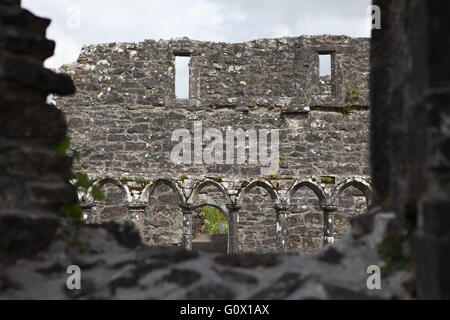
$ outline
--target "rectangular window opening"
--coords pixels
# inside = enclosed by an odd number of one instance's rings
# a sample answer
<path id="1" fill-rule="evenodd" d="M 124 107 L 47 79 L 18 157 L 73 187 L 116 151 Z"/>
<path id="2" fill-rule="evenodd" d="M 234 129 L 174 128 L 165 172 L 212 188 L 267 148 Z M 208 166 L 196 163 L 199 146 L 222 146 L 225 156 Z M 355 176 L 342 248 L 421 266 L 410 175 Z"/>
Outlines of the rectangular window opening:
<path id="1" fill-rule="evenodd" d="M 326 76 L 330 76 L 331 78 L 332 72 L 332 54 L 330 53 L 320 53 L 319 56 L 319 75 L 322 77 Z"/>
<path id="2" fill-rule="evenodd" d="M 189 99 L 189 88 L 190 68 L 189 70 L 190 56 L 175 56 L 175 94 L 177 99 Z"/>

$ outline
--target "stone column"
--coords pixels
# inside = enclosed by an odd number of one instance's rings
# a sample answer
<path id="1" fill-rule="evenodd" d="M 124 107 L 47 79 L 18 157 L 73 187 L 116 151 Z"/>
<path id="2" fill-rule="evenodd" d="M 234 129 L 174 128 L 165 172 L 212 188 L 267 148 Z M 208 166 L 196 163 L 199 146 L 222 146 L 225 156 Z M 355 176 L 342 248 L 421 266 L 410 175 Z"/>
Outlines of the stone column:
<path id="1" fill-rule="evenodd" d="M 228 214 L 229 215 L 228 220 L 228 254 L 231 254 L 238 253 L 239 250 L 238 245 L 239 238 L 238 235 L 239 230 L 238 227 L 239 215 L 239 211 L 241 207 L 234 204 L 227 204 Z"/>
<path id="2" fill-rule="evenodd" d="M 82 216 L 83 221 L 87 222 L 88 223 L 96 223 L 97 221 L 96 216 L 93 215 L 93 211 L 92 210 L 95 205 L 95 203 L 90 201 L 84 201 L 80 203 L 80 206 L 82 210 L 83 218 Z"/>
<path id="3" fill-rule="evenodd" d="M 334 206 L 322 206 L 321 209 L 323 210 L 324 216 L 324 246 L 331 244 L 334 242 L 334 231 L 335 213 L 338 209 Z"/>
<path id="4" fill-rule="evenodd" d="M 138 230 L 140 230 L 140 226 L 142 221 L 144 217 L 146 205 L 144 202 L 137 201 L 135 202 L 130 202 L 127 204 L 128 212 L 128 219 L 132 221 L 136 226 Z"/>
<path id="5" fill-rule="evenodd" d="M 277 249 L 281 251 L 286 251 L 287 229 L 287 222 L 286 224 L 287 212 L 288 208 L 284 205 L 275 205 L 274 207 L 277 213 L 277 220 L 276 237 Z"/>
<path id="6" fill-rule="evenodd" d="M 181 205 L 181 207 L 183 215 L 183 227 L 182 244 L 184 248 L 188 251 L 192 251 L 192 239 L 193 217 L 193 208 L 192 206 L 188 204 L 183 204 L 185 205 Z"/>

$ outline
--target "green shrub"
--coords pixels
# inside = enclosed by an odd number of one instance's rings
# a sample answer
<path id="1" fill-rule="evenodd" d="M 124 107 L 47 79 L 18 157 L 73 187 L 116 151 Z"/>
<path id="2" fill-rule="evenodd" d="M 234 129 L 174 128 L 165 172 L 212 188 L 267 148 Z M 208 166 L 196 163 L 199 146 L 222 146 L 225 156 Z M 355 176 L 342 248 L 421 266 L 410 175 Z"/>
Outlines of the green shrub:
<path id="1" fill-rule="evenodd" d="M 219 234 L 220 232 L 220 224 L 224 224 L 224 233 L 228 233 L 228 224 L 226 218 L 219 209 L 216 208 L 212 206 L 205 206 L 201 208 L 201 212 L 203 213 L 205 218 L 204 223 L 205 223 L 204 228 L 205 235 L 206 234 Z"/>
<path id="2" fill-rule="evenodd" d="M 86 194 L 90 194 L 94 200 L 101 201 L 105 199 L 104 193 L 95 185 L 94 186 L 94 181 L 89 178 L 87 174 L 80 172 L 72 172 L 70 176 L 71 183 L 72 183 L 77 191 L 81 191 Z M 56 146 L 55 151 L 60 154 L 70 156 L 77 162 L 80 162 L 82 158 L 88 156 L 90 153 L 90 151 L 83 151 L 73 150 L 69 151 L 71 143 L 70 138 L 65 138 L 58 142 Z M 82 221 L 83 216 L 81 207 L 79 203 L 75 204 L 63 206 L 59 209 L 60 213 L 67 217 L 68 217 L 75 221 Z"/>

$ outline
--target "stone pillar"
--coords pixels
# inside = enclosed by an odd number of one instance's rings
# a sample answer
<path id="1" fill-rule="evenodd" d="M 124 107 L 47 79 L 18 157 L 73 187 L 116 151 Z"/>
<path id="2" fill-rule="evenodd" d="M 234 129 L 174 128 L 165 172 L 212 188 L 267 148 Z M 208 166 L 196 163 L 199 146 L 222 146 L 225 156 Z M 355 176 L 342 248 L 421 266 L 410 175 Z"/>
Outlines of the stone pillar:
<path id="1" fill-rule="evenodd" d="M 184 248 L 188 251 L 192 251 L 192 239 L 193 217 L 193 208 L 190 204 L 185 204 L 181 206 L 181 207 L 183 215 L 183 227 L 182 244 Z"/>
<path id="2" fill-rule="evenodd" d="M 228 220 L 228 254 L 231 254 L 238 253 L 239 250 L 238 245 L 239 238 L 238 235 L 239 230 L 238 227 L 239 215 L 239 211 L 241 207 L 234 204 L 227 204 L 228 214 L 229 215 Z"/>
<path id="3" fill-rule="evenodd" d="M 338 209 L 334 206 L 322 206 L 321 209 L 323 210 L 324 216 L 324 246 L 331 244 L 334 242 L 334 231 L 335 213 Z"/>
<path id="4" fill-rule="evenodd" d="M 281 205 L 275 205 L 274 207 L 277 213 L 277 220 L 276 237 L 276 241 L 278 250 L 282 251 L 286 251 L 287 229 L 287 225 L 286 221 L 287 215 L 287 210 L 288 210 L 287 206 Z"/>
<path id="5" fill-rule="evenodd" d="M 127 204 L 128 212 L 128 218 L 136 225 L 137 229 L 141 230 L 140 229 L 140 225 L 145 213 L 146 204 L 144 202 L 140 202 L 136 201 L 137 202 L 131 202 Z"/>
<path id="6" fill-rule="evenodd" d="M 450 119 L 449 61 L 448 56 L 450 41 L 448 36 L 450 7 L 448 1 L 430 0 L 426 1 L 374 0 L 373 4 L 379 6 L 382 13 L 382 29 L 372 31 L 371 46 L 371 157 L 372 179 L 377 197 L 374 204 L 381 207 L 385 212 L 396 212 L 396 222 L 389 230 L 389 236 L 399 238 L 405 246 L 410 245 L 413 249 L 412 255 L 402 248 L 397 249 L 397 255 L 413 262 L 414 270 L 405 270 L 416 276 L 417 298 L 422 299 L 450 299 L 450 199 L 450 155 L 449 151 L 450 139 L 449 127 Z"/>
<path id="7" fill-rule="evenodd" d="M 82 216 L 83 221 L 84 221 L 88 223 L 96 223 L 96 217 L 93 213 L 93 210 L 92 210 L 95 205 L 95 203 L 90 201 L 84 201 L 80 203 L 80 205 L 82 210 L 83 218 Z"/>

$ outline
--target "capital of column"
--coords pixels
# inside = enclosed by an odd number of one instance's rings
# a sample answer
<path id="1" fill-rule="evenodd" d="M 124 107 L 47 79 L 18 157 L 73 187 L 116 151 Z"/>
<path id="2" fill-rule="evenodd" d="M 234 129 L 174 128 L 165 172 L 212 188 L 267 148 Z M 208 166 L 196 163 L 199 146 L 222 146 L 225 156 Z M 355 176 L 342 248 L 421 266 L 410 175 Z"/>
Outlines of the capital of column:
<path id="1" fill-rule="evenodd" d="M 92 222 L 94 218 L 93 217 L 93 208 L 95 207 L 96 203 L 92 201 L 82 201 L 81 200 L 80 205 L 82 212 L 82 220 L 88 222 L 86 221 Z"/>
<path id="2" fill-rule="evenodd" d="M 325 205 L 320 207 L 323 212 L 327 214 L 333 214 L 337 211 L 337 207 L 333 205 Z"/>
<path id="3" fill-rule="evenodd" d="M 139 201 L 136 201 L 132 202 L 128 202 L 127 205 L 128 208 L 131 209 L 137 210 L 141 209 L 145 209 L 147 205 L 145 204 L 147 203 Z"/>
<path id="4" fill-rule="evenodd" d="M 288 210 L 289 209 L 287 205 L 283 204 L 276 204 L 275 203 L 274 208 L 278 213 L 286 213 Z"/>
<path id="5" fill-rule="evenodd" d="M 231 203 L 230 204 L 226 204 L 227 209 L 230 211 L 235 212 L 240 210 L 241 208 L 242 207 L 235 204 Z"/>
<path id="6" fill-rule="evenodd" d="M 183 214 L 191 214 L 194 210 L 194 206 L 191 204 L 187 203 L 183 203 L 179 205 L 182 210 Z"/>
<path id="7" fill-rule="evenodd" d="M 91 201 L 83 201 L 81 202 L 80 203 L 80 207 L 85 210 L 87 210 L 91 209 L 96 205 L 95 202 Z"/>

